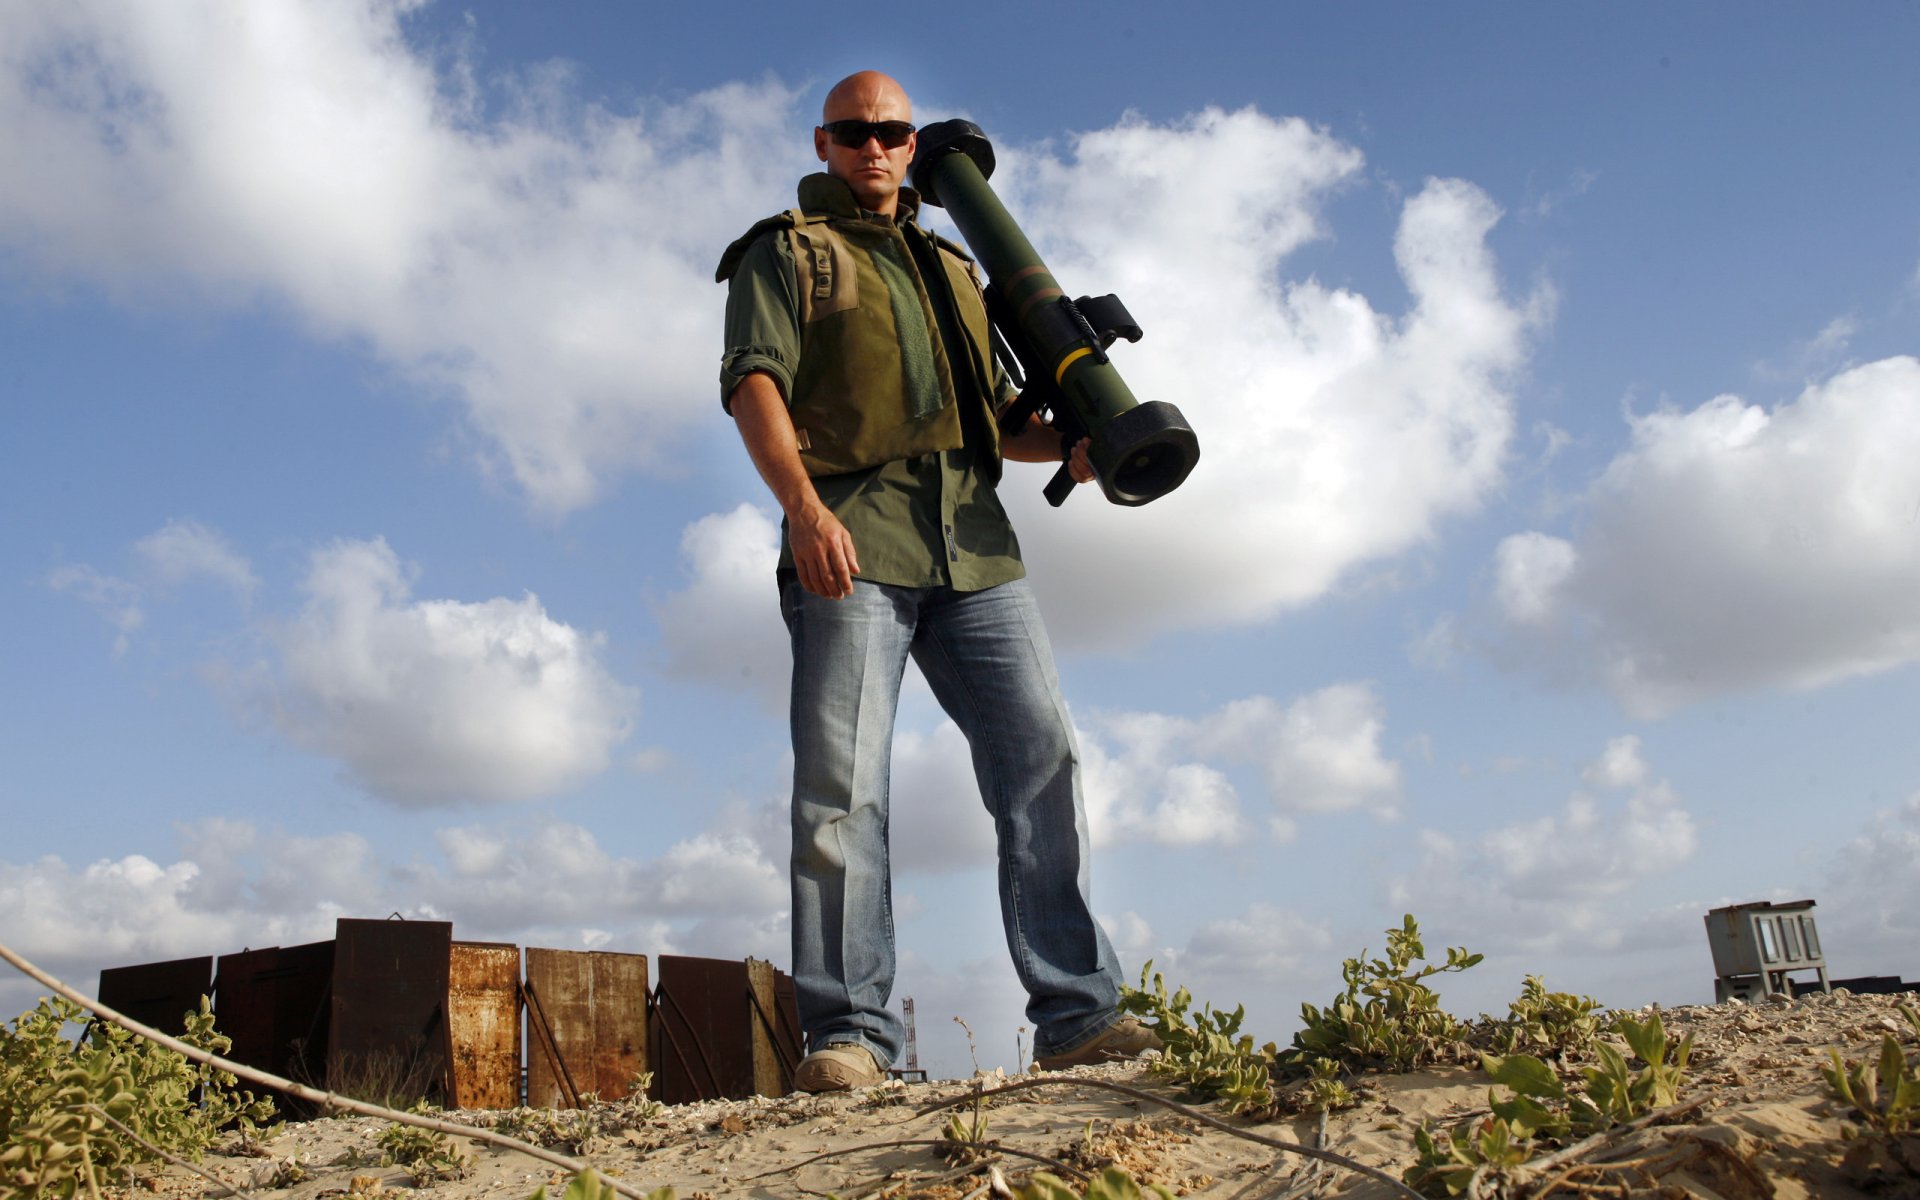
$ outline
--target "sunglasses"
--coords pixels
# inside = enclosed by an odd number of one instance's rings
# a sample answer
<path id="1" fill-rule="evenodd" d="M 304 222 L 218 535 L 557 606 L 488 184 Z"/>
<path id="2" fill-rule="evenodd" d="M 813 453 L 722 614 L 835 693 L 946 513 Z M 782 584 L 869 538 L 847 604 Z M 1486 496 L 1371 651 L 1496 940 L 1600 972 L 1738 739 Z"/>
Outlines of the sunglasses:
<path id="1" fill-rule="evenodd" d="M 870 138 L 877 138 L 884 149 L 895 149 L 903 146 L 916 130 L 911 122 L 897 120 L 874 122 L 846 119 L 823 124 L 820 128 L 828 134 L 837 146 L 856 149 L 863 147 Z"/>

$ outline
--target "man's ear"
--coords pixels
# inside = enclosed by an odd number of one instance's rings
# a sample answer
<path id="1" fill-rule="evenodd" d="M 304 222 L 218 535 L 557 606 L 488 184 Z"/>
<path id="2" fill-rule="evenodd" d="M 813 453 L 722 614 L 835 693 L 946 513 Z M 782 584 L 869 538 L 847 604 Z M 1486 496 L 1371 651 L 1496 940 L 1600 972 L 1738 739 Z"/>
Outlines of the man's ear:
<path id="1" fill-rule="evenodd" d="M 824 129 L 816 126 L 813 136 L 814 146 L 818 160 L 823 162 L 827 161 L 828 155 L 827 149 L 829 142 L 829 136 Z"/>

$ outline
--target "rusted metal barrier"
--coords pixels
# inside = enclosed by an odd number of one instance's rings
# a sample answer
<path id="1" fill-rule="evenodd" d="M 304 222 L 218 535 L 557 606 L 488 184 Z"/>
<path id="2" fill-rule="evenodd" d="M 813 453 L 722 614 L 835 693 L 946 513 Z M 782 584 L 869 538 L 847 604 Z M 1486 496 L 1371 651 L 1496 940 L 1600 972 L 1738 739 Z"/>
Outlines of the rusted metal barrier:
<path id="1" fill-rule="evenodd" d="M 452 1054 L 453 1105 L 463 1109 L 498 1109 L 516 1107 L 520 1102 L 521 1025 L 520 1016 L 521 951 L 515 944 L 456 942 L 450 944 L 448 999 L 448 1017 Z"/>
<path id="2" fill-rule="evenodd" d="M 791 979 L 764 962 L 663 956 L 659 960 L 659 982 L 654 995 L 655 1095 L 668 1104 L 757 1094 L 780 1095 L 790 1091 L 800 1043 Z"/>
<path id="3" fill-rule="evenodd" d="M 107 969 L 100 973 L 99 996 L 102 1002 L 141 1022 L 174 1036 L 184 1033 L 186 1013 L 198 1011 L 202 997 L 208 995 L 213 963 L 211 957 L 198 957 Z"/>
<path id="4" fill-rule="evenodd" d="M 527 948 L 524 993 L 528 1030 L 528 1103 L 536 1107 L 577 1107 L 586 1093 L 611 1101 L 624 1098 L 635 1080 L 648 1069 L 648 959 L 643 954 Z"/>
<path id="5" fill-rule="evenodd" d="M 449 1104 L 455 1092 L 451 1078 L 451 1044 L 447 1019 L 451 932 L 451 922 L 341 919 L 337 921 L 327 1071 L 329 1088 L 366 1098 L 378 1095 L 425 1098 Z"/>
<path id="6" fill-rule="evenodd" d="M 521 1069 L 525 1062 L 526 1102 L 539 1107 L 576 1107 L 588 1096 L 621 1100 L 642 1073 L 653 1072 L 651 1095 L 668 1103 L 788 1093 L 802 1051 L 792 979 L 768 962 L 666 956 L 657 960 L 658 986 L 649 991 L 649 958 L 639 954 L 530 948 L 523 953 L 511 943 L 453 942 L 450 922 L 341 919 L 332 941 L 223 954 L 209 986 L 214 959 L 202 958 L 109 969 L 102 974 L 102 992 L 155 1025 L 177 1029 L 203 993 L 215 996 L 218 1027 L 232 1039 L 234 1060 L 316 1087 L 388 1101 L 427 1099 L 460 1108 L 506 1108 L 522 1102 Z M 285 1102 L 289 1114 L 306 1115 L 303 1104 Z"/>
<path id="7" fill-rule="evenodd" d="M 312 1086 L 325 1087 L 335 942 L 330 940 L 297 946 L 251 949 L 218 957 L 214 987 L 216 1027 L 232 1040 L 229 1057 L 270 1073 Z M 311 1115 L 309 1105 L 276 1092 L 272 1099 L 288 1115 Z"/>

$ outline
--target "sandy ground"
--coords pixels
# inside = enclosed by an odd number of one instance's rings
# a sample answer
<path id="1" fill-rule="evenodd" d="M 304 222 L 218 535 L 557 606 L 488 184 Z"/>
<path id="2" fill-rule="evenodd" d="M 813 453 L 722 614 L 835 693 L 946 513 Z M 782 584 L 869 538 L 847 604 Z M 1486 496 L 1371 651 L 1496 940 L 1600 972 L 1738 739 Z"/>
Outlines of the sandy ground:
<path id="1" fill-rule="evenodd" d="M 1396 1194 L 1382 1183 L 1233 1137 L 1166 1108 L 1087 1088 L 1048 1086 L 991 1101 L 986 1136 L 1002 1149 L 974 1162 L 954 1161 L 927 1145 L 861 1148 L 892 1141 L 938 1139 L 950 1114 L 916 1115 L 925 1106 L 969 1093 L 968 1082 L 950 1081 L 817 1097 L 799 1095 L 641 1110 L 608 1106 L 594 1113 L 594 1132 L 575 1151 L 607 1174 L 642 1189 L 672 1186 L 680 1197 L 920 1197 L 961 1200 L 989 1186 L 993 1167 L 1016 1184 L 1035 1164 L 1008 1152 L 1023 1151 L 1091 1171 L 1113 1162 L 1180 1195 L 1246 1199 L 1337 1195 L 1365 1200 Z M 1662 1013 L 1672 1037 L 1694 1034 L 1696 1049 L 1681 1100 L 1699 1104 L 1672 1123 L 1648 1126 L 1596 1153 L 1614 1165 L 1575 1172 L 1553 1195 L 1637 1195 L 1750 1200 L 1815 1196 L 1920 1196 L 1920 1183 L 1856 1137 L 1819 1073 L 1831 1046 L 1858 1060 L 1877 1053 L 1882 1034 L 1892 1031 L 1912 1055 L 1915 1038 L 1896 1008 L 1901 997 L 1837 995 L 1763 1004 L 1669 1009 Z M 210 1155 L 202 1167 L 259 1195 L 297 1200 L 344 1195 L 405 1197 L 414 1191 L 405 1169 L 378 1165 L 383 1122 L 353 1116 L 292 1125 L 254 1154 Z M 1414 1160 L 1413 1131 L 1422 1121 L 1448 1126 L 1486 1112 L 1488 1085 L 1480 1071 L 1462 1066 L 1406 1075 L 1365 1077 L 1360 1106 L 1333 1115 L 1324 1130 L 1325 1147 L 1397 1175 Z M 544 1183 L 556 1197 L 566 1174 L 514 1152 L 468 1141 L 465 1177 L 432 1183 L 424 1194 L 444 1200 L 525 1196 Z M 1131 1061 L 1047 1076 L 1124 1083 L 1176 1102 L 1177 1093 Z M 1312 1144 L 1321 1133 L 1317 1117 L 1266 1123 L 1228 1122 L 1267 1137 Z M 208 1196 L 218 1191 L 176 1167 L 138 1188 L 142 1195 Z M 519 1111 L 522 1123 L 567 1122 L 573 1115 Z M 299 1163 L 303 1180 L 274 1186 L 288 1160 Z M 489 1122 L 502 1114 L 462 1114 L 462 1120 Z"/>

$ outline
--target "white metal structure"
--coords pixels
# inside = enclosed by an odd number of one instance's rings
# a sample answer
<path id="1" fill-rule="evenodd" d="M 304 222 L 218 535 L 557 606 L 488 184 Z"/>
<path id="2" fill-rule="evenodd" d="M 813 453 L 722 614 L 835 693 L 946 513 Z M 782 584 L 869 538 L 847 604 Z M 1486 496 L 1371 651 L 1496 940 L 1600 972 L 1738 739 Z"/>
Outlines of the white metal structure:
<path id="1" fill-rule="evenodd" d="M 1811 910 L 1816 903 L 1812 899 L 1783 903 L 1757 902 L 1712 909 L 1704 918 L 1716 974 L 1716 1002 L 1723 1003 L 1735 997 L 1751 1002 L 1773 994 L 1793 995 L 1790 972 L 1815 971 L 1822 991 L 1831 991 L 1824 958 Z"/>

